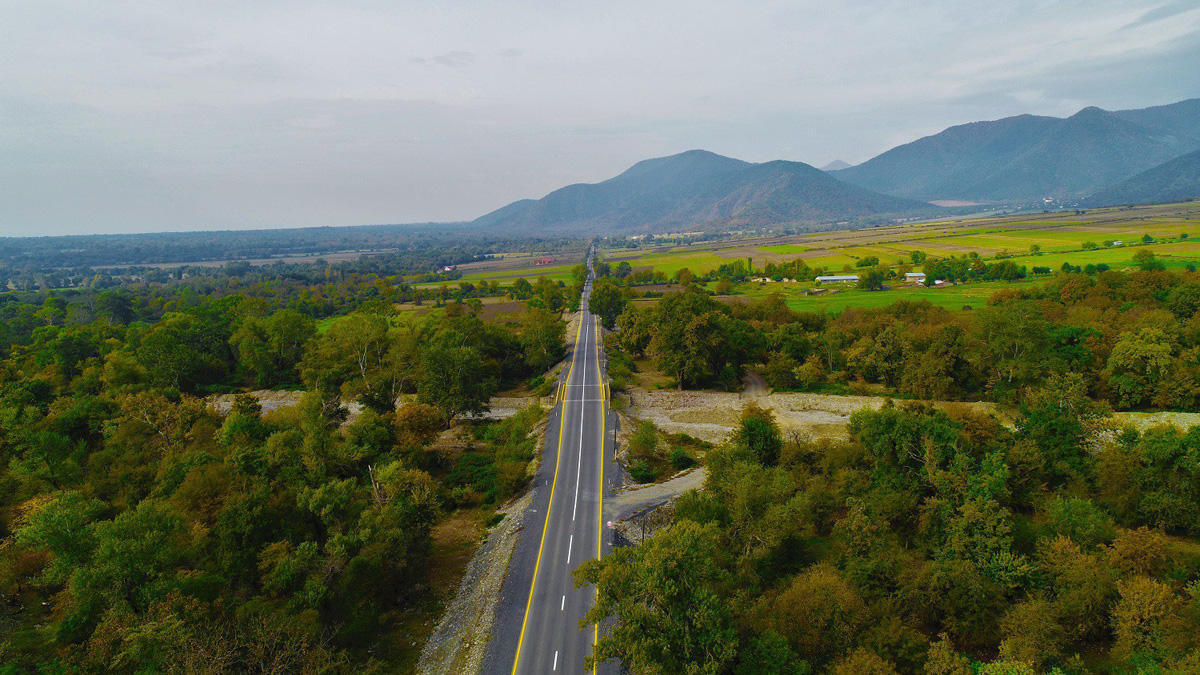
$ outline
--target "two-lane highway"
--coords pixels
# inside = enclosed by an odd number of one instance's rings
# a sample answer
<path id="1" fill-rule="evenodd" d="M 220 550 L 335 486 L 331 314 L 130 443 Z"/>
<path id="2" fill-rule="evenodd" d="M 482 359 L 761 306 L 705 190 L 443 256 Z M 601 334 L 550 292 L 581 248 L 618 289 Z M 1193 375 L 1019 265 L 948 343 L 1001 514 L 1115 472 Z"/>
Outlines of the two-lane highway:
<path id="1" fill-rule="evenodd" d="M 575 588 L 572 571 L 586 560 L 602 556 L 608 547 L 603 520 L 603 498 L 608 446 L 603 440 L 612 433 L 607 420 L 607 388 L 602 366 L 598 324 L 587 308 L 592 285 L 591 260 L 589 255 L 589 275 L 583 290 L 573 353 L 565 376 L 558 385 L 561 403 L 548 432 L 542 459 L 542 471 L 533 513 L 527 514 L 524 532 L 524 556 L 519 543 L 506 584 L 507 609 L 502 605 L 486 670 L 493 672 L 532 673 L 582 673 L 599 632 L 593 626 L 583 630 L 579 624 L 596 599 L 594 587 Z"/>

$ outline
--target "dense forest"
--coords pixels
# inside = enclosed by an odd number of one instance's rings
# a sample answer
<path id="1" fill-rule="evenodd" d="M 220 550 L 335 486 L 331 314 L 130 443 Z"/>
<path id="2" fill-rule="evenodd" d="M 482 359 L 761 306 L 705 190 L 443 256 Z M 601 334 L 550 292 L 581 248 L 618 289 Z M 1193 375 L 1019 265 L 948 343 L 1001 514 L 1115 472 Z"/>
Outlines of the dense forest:
<path id="1" fill-rule="evenodd" d="M 617 658 L 638 672 L 749 673 L 870 673 L 1199 672 L 1200 663 L 1200 431 L 1161 426 L 1141 432 L 1112 426 L 1111 409 L 1195 410 L 1200 403 L 1200 276 L 1191 271 L 1170 272 L 1145 255 L 1135 271 L 1065 269 L 1041 284 L 1002 289 L 977 311 L 949 311 L 924 302 L 900 302 L 878 309 L 849 309 L 836 316 L 791 311 L 779 295 L 756 301 L 715 297 L 695 283 L 642 305 L 621 281 L 600 279 L 592 296 L 593 309 L 619 329 L 609 341 L 609 370 L 616 390 L 632 382 L 637 364 L 669 376 L 674 386 L 736 388 L 746 368 L 758 368 L 775 389 L 889 395 L 897 401 L 853 415 L 844 441 L 814 441 L 799 433 L 784 437 L 770 413 L 748 405 L 734 439 L 706 453 L 704 490 L 685 493 L 675 504 L 671 524 L 650 539 L 577 570 L 577 582 L 598 584 L 600 600 L 589 619 L 611 627 L 596 655 Z M 1011 427 L 966 407 L 938 409 L 902 399 L 999 401 L 1012 417 Z"/>
<path id="2" fill-rule="evenodd" d="M 600 589 L 593 620 L 617 619 L 598 651 L 645 672 L 1021 673 L 1035 671 L 1191 672 L 1200 667 L 1200 463 L 1196 431 L 1108 429 L 1110 409 L 1195 409 L 1200 402 L 1200 274 L 1171 270 L 1144 255 L 1133 272 L 1070 268 L 995 294 L 981 310 L 951 311 L 916 301 L 831 315 L 794 312 L 777 295 L 758 301 L 715 296 L 700 283 L 808 274 L 798 263 L 758 270 L 738 259 L 698 279 L 681 269 L 671 293 L 662 274 L 599 262 L 589 308 L 614 330 L 605 343 L 614 390 L 632 382 L 637 366 L 656 369 L 684 388 L 736 388 L 747 367 L 757 369 L 776 390 L 884 394 L 901 402 L 855 415 L 844 442 L 783 437 L 768 412 L 749 407 L 734 440 L 715 449 L 678 437 L 662 443 L 651 424 L 631 430 L 629 470 L 635 480 L 653 480 L 704 459 L 706 488 L 679 499 L 669 528 L 578 573 Z M 469 422 L 501 388 L 549 389 L 540 376 L 564 355 L 564 312 L 576 304 L 585 269 L 577 267 L 570 284 L 546 279 L 418 284 L 380 268 L 234 265 L 184 278 L 0 295 L 0 658 L 10 671 L 154 671 L 176 666 L 224 670 L 387 670 L 402 650 L 397 627 L 428 601 L 433 527 L 458 510 L 487 510 L 526 488 L 541 410 L 532 408 L 502 422 Z M 205 396 L 272 388 L 305 390 L 297 406 L 265 411 L 255 397 L 240 396 L 221 414 Z M 1013 426 L 969 412 L 938 411 L 904 399 L 997 401 L 1012 412 Z M 486 319 L 480 297 L 507 296 L 514 313 Z M 429 304 L 433 312 L 396 312 L 400 303 Z M 454 450 L 439 444 L 448 432 L 463 441 Z"/>
<path id="3" fill-rule="evenodd" d="M 524 382 L 533 387 L 564 352 L 563 287 L 539 282 L 515 314 L 484 320 L 472 302 L 449 302 L 428 316 L 399 316 L 391 309 L 406 287 L 390 279 L 356 274 L 333 283 L 247 282 L 236 277 L 58 293 L 5 294 L 0 309 L 0 667 L 5 672 L 157 672 L 173 669 L 213 672 L 387 671 L 407 644 L 397 626 L 428 602 L 432 527 L 456 508 L 481 512 L 525 488 L 542 411 L 534 407 L 502 422 L 469 422 L 497 390 Z M 257 399 L 243 394 L 221 415 L 201 395 L 254 388 L 304 388 L 299 404 L 264 412 Z M 437 444 L 455 418 L 456 447 Z"/>
<path id="4" fill-rule="evenodd" d="M 847 310 L 836 316 L 793 312 L 778 295 L 759 301 L 720 302 L 697 285 L 665 296 L 649 307 L 639 307 L 602 278 L 592 296 L 593 310 L 619 328 L 614 344 L 633 360 L 645 359 L 681 387 L 735 387 L 745 367 L 760 368 L 769 385 L 779 390 L 871 393 L 923 399 L 981 399 L 1016 404 L 1026 389 L 1059 372 L 1078 373 L 1087 394 L 1118 409 L 1196 409 L 1200 404 L 1200 277 L 1196 272 L 1171 272 L 1152 266 L 1130 272 L 1059 272 L 1043 283 L 1000 290 L 978 311 L 951 311 L 923 302 L 900 301 L 884 308 Z M 620 370 L 611 373 L 616 381 L 622 379 Z"/>
<path id="5" fill-rule="evenodd" d="M 312 284 L 334 277 L 357 275 L 428 275 L 418 281 L 454 280 L 458 274 L 439 275 L 441 269 L 514 252 L 561 253 L 577 260 L 583 256 L 583 241 L 554 238 L 505 238 L 461 225 L 398 225 L 240 231 L 6 238 L 0 250 L 0 289 L 28 290 L 74 288 L 109 288 L 140 281 L 160 283 L 198 277 L 214 280 L 230 277 L 256 281 L 301 281 Z"/>
<path id="6" fill-rule="evenodd" d="M 1086 397 L 1083 377 L 1074 373 L 1051 377 L 1029 393 L 1011 430 L 987 415 L 943 413 L 914 403 L 855 413 L 845 441 L 813 442 L 800 435 L 784 439 L 770 413 L 748 405 L 734 440 L 707 453 L 705 488 L 679 497 L 671 524 L 639 546 L 619 549 L 576 570 L 577 583 L 596 583 L 599 599 L 588 620 L 604 624 L 596 656 L 618 658 L 635 672 L 797 674 L 825 671 L 843 675 L 900 673 L 1021 675 L 1039 672 L 1200 673 L 1200 431 L 1163 427 L 1098 439 L 1094 432 L 1104 408 Z"/>

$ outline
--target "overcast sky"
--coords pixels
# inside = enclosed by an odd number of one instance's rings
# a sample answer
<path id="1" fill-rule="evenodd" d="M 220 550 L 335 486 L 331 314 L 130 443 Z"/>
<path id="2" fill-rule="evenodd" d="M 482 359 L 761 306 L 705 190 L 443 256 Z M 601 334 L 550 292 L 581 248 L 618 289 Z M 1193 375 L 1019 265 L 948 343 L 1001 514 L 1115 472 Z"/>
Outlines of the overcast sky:
<path id="1" fill-rule="evenodd" d="M 982 0 L 831 2 L 605 0 L 601 2 L 400 0 L 322 2 L 260 0 L 168 2 L 0 0 L 0 235 L 120 232 L 465 220 L 522 197 L 538 197 L 567 183 L 605 179 L 641 159 L 699 147 L 753 161 L 782 158 L 822 165 L 836 158 L 858 163 L 892 146 L 958 123 L 1028 112 L 1062 116 L 1091 104 L 1110 109 L 1142 107 L 1200 96 L 1200 2 Z"/>

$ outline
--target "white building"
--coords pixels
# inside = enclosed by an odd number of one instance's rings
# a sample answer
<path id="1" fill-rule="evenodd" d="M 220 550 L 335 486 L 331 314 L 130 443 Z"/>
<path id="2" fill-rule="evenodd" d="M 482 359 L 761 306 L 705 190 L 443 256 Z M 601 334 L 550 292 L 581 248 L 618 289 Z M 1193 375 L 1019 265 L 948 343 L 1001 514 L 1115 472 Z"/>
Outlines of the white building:
<path id="1" fill-rule="evenodd" d="M 823 275 L 821 276 L 817 276 L 814 281 L 817 283 L 855 283 L 859 281 L 859 275 Z"/>
<path id="2" fill-rule="evenodd" d="M 909 272 L 905 274 L 905 278 L 906 282 L 924 283 L 926 277 L 925 273 L 921 272 Z"/>

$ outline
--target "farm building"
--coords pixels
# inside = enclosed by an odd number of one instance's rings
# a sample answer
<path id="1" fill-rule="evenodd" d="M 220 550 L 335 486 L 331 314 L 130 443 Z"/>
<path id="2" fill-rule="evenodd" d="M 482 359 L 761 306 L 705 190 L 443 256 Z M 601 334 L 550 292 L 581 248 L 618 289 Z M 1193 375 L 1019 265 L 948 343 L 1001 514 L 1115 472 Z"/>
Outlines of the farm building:
<path id="1" fill-rule="evenodd" d="M 909 272 L 905 274 L 905 278 L 906 282 L 924 283 L 926 277 L 925 273 L 921 272 Z"/>
<path id="2" fill-rule="evenodd" d="M 859 281 L 859 275 L 823 275 L 821 276 L 817 276 L 814 281 L 817 283 L 855 283 Z"/>

